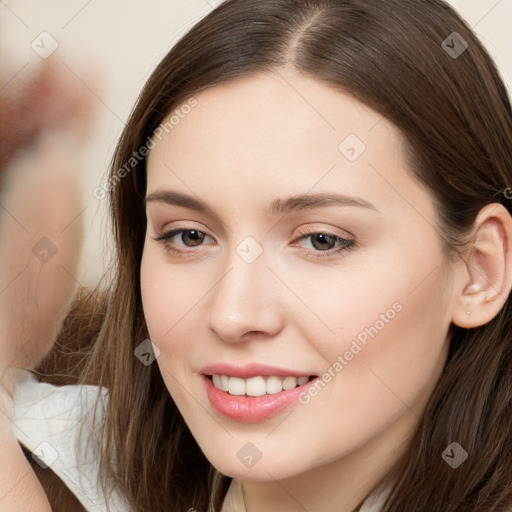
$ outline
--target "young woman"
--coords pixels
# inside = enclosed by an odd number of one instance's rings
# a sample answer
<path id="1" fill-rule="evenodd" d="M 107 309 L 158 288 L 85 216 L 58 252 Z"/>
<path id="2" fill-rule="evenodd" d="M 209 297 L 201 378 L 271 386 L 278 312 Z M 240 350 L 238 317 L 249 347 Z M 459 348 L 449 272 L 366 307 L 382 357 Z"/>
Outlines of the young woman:
<path id="1" fill-rule="evenodd" d="M 83 389 L 102 388 L 96 424 L 101 434 L 99 474 L 103 488 L 85 509 L 100 510 L 101 496 L 115 509 L 224 511 L 470 511 L 512 510 L 511 451 L 512 321 L 510 295 L 512 284 L 512 111 L 505 87 L 492 60 L 472 31 L 449 6 L 439 0 L 228 0 L 196 24 L 172 49 L 149 78 L 119 142 L 108 181 L 98 188 L 110 194 L 117 256 L 112 282 L 101 314 L 103 319 L 79 379 Z M 24 407 L 27 387 L 40 384 L 21 383 L 17 407 Z M 87 307 L 76 304 L 73 318 L 91 313 Z"/>

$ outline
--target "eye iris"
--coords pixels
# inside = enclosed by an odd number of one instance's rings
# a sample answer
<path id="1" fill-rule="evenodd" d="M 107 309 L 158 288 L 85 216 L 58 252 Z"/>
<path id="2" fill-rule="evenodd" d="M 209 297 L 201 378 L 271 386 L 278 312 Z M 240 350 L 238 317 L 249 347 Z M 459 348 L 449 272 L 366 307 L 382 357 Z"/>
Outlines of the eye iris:
<path id="1" fill-rule="evenodd" d="M 193 241 L 191 245 L 199 245 L 202 241 L 203 240 L 205 235 L 197 230 L 185 230 L 182 234 L 181 238 L 185 245 L 188 245 L 185 239 L 188 238 Z"/>
<path id="2" fill-rule="evenodd" d="M 313 246 L 317 249 L 328 249 L 332 247 L 324 247 L 326 246 L 321 244 L 324 244 L 331 245 L 334 240 L 334 237 L 324 233 L 319 233 L 311 236 Z M 320 240 L 320 246 L 318 246 L 315 242 L 316 240 Z"/>

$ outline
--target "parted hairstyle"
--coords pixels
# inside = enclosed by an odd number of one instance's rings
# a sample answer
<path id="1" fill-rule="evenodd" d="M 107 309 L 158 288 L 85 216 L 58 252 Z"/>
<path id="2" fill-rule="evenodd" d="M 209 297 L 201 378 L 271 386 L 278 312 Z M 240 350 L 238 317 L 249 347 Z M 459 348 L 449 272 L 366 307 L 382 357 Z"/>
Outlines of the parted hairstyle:
<path id="1" fill-rule="evenodd" d="M 460 259 L 478 211 L 489 203 L 500 202 L 511 212 L 512 202 L 506 192 L 512 184 L 512 112 L 508 94 L 494 62 L 472 30 L 449 5 L 440 0 L 227 0 L 196 23 L 170 50 L 147 81 L 119 141 L 110 169 L 110 201 L 115 243 L 115 261 L 94 338 L 81 365 L 79 382 L 108 387 L 110 398 L 103 428 L 103 478 L 119 486 L 137 511 L 219 511 L 231 479 L 217 472 L 200 450 L 166 388 L 157 364 L 145 366 L 134 356 L 134 350 L 148 335 L 141 302 L 140 269 L 147 220 L 145 212 L 146 158 L 119 180 L 119 172 L 175 108 L 201 91 L 240 76 L 275 70 L 287 65 L 368 105 L 398 127 L 406 145 L 411 174 L 431 194 L 438 219 L 438 233 L 447 258 Z M 383 510 L 387 512 L 488 512 L 512 509 L 512 316 L 510 295 L 500 312 L 488 324 L 468 330 L 452 324 L 449 330 L 450 347 L 445 366 L 409 447 L 383 482 L 393 486 Z M 455 470 L 440 456 L 454 439 L 470 454 L 468 460 Z M 75 302 L 71 315 L 93 324 L 82 300 Z M 63 346 L 69 336 L 76 338 L 77 324 L 69 320 L 60 340 Z M 463 37 L 468 48 L 459 55 L 450 51 Z"/>

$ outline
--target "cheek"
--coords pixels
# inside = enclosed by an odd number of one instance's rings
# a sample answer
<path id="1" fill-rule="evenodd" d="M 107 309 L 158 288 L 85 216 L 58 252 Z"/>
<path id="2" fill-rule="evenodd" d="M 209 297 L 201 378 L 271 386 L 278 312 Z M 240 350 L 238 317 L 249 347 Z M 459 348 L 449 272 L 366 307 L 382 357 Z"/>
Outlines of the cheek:
<path id="1" fill-rule="evenodd" d="M 172 325 L 167 323 L 165 312 L 167 308 L 168 295 L 164 293 L 165 289 L 158 278 L 159 273 L 157 268 L 149 264 L 147 256 L 143 256 L 141 267 L 141 293 L 143 309 L 147 326 L 151 339 L 155 342 L 160 339 L 165 331 Z"/>
<path id="2" fill-rule="evenodd" d="M 448 345 L 446 338 L 447 322 L 443 322 L 443 287 L 447 284 L 439 274 L 411 292 L 414 287 L 406 280 L 394 285 L 388 280 L 375 281 L 372 289 L 358 295 L 347 292 L 350 296 L 339 299 L 327 306 L 330 297 L 326 296 L 316 306 L 323 304 L 324 322 L 335 327 L 337 334 L 328 341 L 317 334 L 309 340 L 317 340 L 316 348 L 326 363 L 317 390 L 310 388 L 308 393 L 300 398 L 304 407 L 293 417 L 306 432 L 316 433 L 321 429 L 322 435 L 314 435 L 318 459 L 336 457 L 368 441 L 395 423 L 410 421 L 420 417 L 443 369 Z M 329 421 L 319 427 L 318 418 L 328 417 Z M 305 336 L 314 336 L 312 328 Z M 410 280 L 413 284 L 415 279 L 412 275 Z"/>
<path id="3" fill-rule="evenodd" d="M 215 286 L 215 279 L 210 283 L 209 275 L 187 265 L 167 262 L 165 252 L 151 248 L 143 253 L 141 264 L 141 292 L 144 315 L 150 338 L 160 351 L 157 361 L 168 388 L 173 394 L 180 392 L 180 385 L 169 376 L 179 376 L 180 382 L 198 368 L 191 368 L 191 354 L 198 354 L 209 356 L 210 344 L 205 344 L 205 319 L 208 311 L 205 309 L 206 293 Z M 208 360 L 213 360 L 216 354 L 212 353 Z"/>
<path id="4" fill-rule="evenodd" d="M 427 353 L 434 357 L 433 349 L 439 353 L 449 326 L 450 268 L 431 233 L 420 232 L 415 239 L 397 236 L 393 244 L 385 241 L 370 251 L 361 251 L 348 258 L 346 266 L 318 279 L 305 280 L 300 290 L 308 305 L 324 326 L 310 315 L 310 324 L 317 330 L 309 329 L 306 338 L 319 340 L 326 354 L 330 354 L 330 360 L 350 349 L 356 342 L 361 348 L 358 359 L 365 352 L 384 357 L 391 353 L 395 357 L 405 357 L 412 352 L 418 356 Z M 320 327 L 323 336 L 318 335 Z"/>
<path id="5" fill-rule="evenodd" d="M 156 361 L 160 369 L 165 385 L 178 407 L 185 402 L 187 397 L 183 390 L 184 372 L 188 371 L 185 364 L 188 350 L 186 341 L 190 343 L 184 331 L 191 319 L 190 315 L 193 311 L 193 305 L 197 300 L 197 295 L 190 286 L 183 286 L 182 282 L 187 274 L 180 266 L 172 267 L 163 263 L 157 251 L 145 250 L 142 257 L 140 274 L 142 303 L 146 323 L 150 339 L 158 348 L 160 353 Z"/>
<path id="6" fill-rule="evenodd" d="M 308 314 L 309 321 L 299 320 L 304 338 L 314 341 L 326 364 L 325 370 L 337 375 L 343 373 L 344 377 L 335 381 L 348 386 L 358 395 L 376 393 L 371 399 L 376 399 L 377 394 L 391 393 L 385 385 L 401 387 L 411 384 L 409 398 L 438 375 L 447 346 L 446 336 L 450 324 L 449 307 L 450 269 L 438 246 L 425 235 L 418 235 L 420 243 L 405 242 L 401 248 L 394 244 L 382 245 L 379 251 L 361 252 L 358 260 L 354 257 L 345 261 L 357 261 L 353 265 L 335 272 L 327 279 L 304 281 L 301 290 L 316 318 Z"/>
<path id="7" fill-rule="evenodd" d="M 145 250 L 142 257 L 140 274 L 141 284 L 141 293 L 144 313 L 148 329 L 153 341 L 162 343 L 166 339 L 175 337 L 175 332 L 181 328 L 188 320 L 187 316 L 201 295 L 194 284 L 198 282 L 192 277 L 195 273 L 191 273 L 184 269 L 184 266 L 166 264 L 158 250 L 151 249 Z"/>
<path id="8" fill-rule="evenodd" d="M 360 281 L 351 284 L 349 280 L 345 280 L 345 294 L 340 298 L 339 289 L 317 301 L 316 308 L 322 308 L 325 323 L 333 327 L 337 335 L 321 338 L 316 334 L 317 348 L 327 363 L 322 379 L 333 383 L 327 385 L 331 403 L 343 403 L 362 418 L 366 417 L 369 423 L 377 417 L 391 418 L 403 411 L 405 406 L 418 409 L 418 416 L 425 400 L 435 385 L 444 365 L 448 346 L 447 333 L 450 322 L 447 314 L 446 275 L 439 269 L 417 286 L 421 279 L 421 272 L 412 272 L 408 275 L 398 271 L 396 280 L 390 271 L 385 278 L 372 275 L 371 286 L 363 288 Z M 312 331 L 306 335 L 314 336 Z"/>

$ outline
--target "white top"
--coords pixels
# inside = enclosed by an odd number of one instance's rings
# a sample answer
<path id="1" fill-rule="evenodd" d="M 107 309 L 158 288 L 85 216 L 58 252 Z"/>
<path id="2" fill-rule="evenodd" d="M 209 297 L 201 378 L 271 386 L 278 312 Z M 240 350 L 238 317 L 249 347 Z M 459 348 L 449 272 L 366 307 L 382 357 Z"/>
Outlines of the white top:
<path id="1" fill-rule="evenodd" d="M 93 424 L 93 417 L 98 391 L 101 395 L 101 400 L 96 408 L 97 419 L 101 420 L 108 395 L 107 389 L 100 389 L 96 386 L 78 385 L 55 386 L 37 381 L 29 371 L 18 384 L 14 398 L 14 404 L 12 417 L 14 434 L 37 458 L 43 467 L 49 467 L 64 483 L 78 499 L 88 512 L 108 512 L 106 498 L 98 478 L 99 466 L 98 443 L 90 442 Z M 233 480 L 226 496 L 221 512 L 246 512 L 241 484 L 240 480 Z M 111 512 L 126 512 L 130 510 L 129 504 L 121 492 L 114 490 L 107 499 Z M 360 512 L 379 512 L 386 495 L 373 493 L 365 501 Z"/>
<path id="2" fill-rule="evenodd" d="M 234 480 L 232 481 L 222 507 L 221 512 L 247 512 L 244 500 L 242 487 L 240 480 Z M 387 496 L 388 492 L 382 493 L 378 493 L 374 492 L 365 500 L 359 511 L 360 512 L 380 512 L 385 499 Z"/>
<path id="3" fill-rule="evenodd" d="M 31 373 L 27 372 L 24 379 L 18 383 L 14 397 L 14 403 L 12 419 L 14 433 L 17 439 L 35 455 L 43 467 L 49 467 L 64 483 L 78 499 L 88 512 L 108 512 L 105 495 L 102 490 L 98 477 L 99 467 L 98 444 L 91 443 L 92 423 L 97 396 L 100 389 L 96 386 L 65 385 L 60 387 L 37 381 Z M 130 508 L 126 498 L 121 493 L 113 491 L 108 500 L 110 512 L 127 512 Z M 107 394 L 106 389 L 101 389 L 102 400 L 96 409 L 96 414 L 101 418 L 104 412 L 103 408 Z M 84 430 L 80 436 L 80 427 Z"/>

